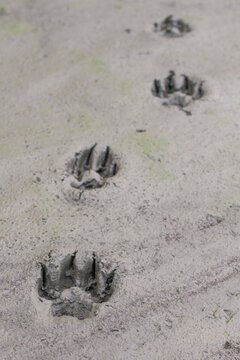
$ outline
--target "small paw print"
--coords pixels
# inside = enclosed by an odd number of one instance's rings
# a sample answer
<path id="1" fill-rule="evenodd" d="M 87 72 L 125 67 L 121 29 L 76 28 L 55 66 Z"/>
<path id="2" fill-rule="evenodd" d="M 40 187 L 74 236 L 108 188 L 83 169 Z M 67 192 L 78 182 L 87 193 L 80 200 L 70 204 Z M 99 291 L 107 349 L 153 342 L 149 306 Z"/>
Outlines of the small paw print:
<path id="1" fill-rule="evenodd" d="M 179 19 L 175 20 L 172 15 L 168 15 L 161 23 L 155 22 L 154 25 L 154 32 L 159 32 L 163 34 L 164 36 L 169 37 L 180 37 L 187 33 L 191 31 L 191 27 L 186 23 L 183 20 Z"/>
<path id="2" fill-rule="evenodd" d="M 204 95 L 203 86 L 203 81 L 194 81 L 184 74 L 176 78 L 174 71 L 170 71 L 169 74 L 163 81 L 155 79 L 151 90 L 153 95 L 154 96 L 162 99 L 162 105 L 174 105 L 182 108 L 188 105 L 193 101 L 199 99 Z"/>
<path id="3" fill-rule="evenodd" d="M 95 189 L 101 187 L 105 184 L 107 178 L 113 177 L 118 171 L 119 167 L 117 162 L 116 157 L 112 152 L 109 146 L 104 149 L 98 149 L 97 144 L 94 144 L 92 147 L 86 148 L 75 153 L 74 157 L 67 163 L 66 173 L 64 175 L 62 180 L 63 184 L 63 190 L 65 194 L 74 200 L 79 200 L 81 194 L 83 190 L 91 189 Z"/>

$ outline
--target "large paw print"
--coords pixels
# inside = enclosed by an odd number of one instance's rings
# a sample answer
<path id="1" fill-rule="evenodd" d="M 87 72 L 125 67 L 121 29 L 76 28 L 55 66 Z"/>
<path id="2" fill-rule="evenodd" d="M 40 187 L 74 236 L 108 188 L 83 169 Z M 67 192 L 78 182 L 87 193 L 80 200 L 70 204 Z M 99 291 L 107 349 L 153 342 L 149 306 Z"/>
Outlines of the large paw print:
<path id="1" fill-rule="evenodd" d="M 107 178 L 112 177 L 117 173 L 118 169 L 118 165 L 116 160 L 116 156 L 112 152 L 109 146 L 104 149 L 98 149 L 97 144 L 95 144 L 89 148 L 87 148 L 75 153 L 74 157 L 67 163 L 67 171 L 62 179 L 63 181 L 65 193 L 67 193 L 74 200 L 79 199 L 79 195 L 82 190 L 89 189 L 93 189 L 101 187 L 105 184 Z"/>
<path id="2" fill-rule="evenodd" d="M 91 257 L 85 259 L 81 261 L 76 258 L 77 251 L 64 258 L 60 265 L 56 265 L 51 253 L 45 263 L 41 263 L 41 276 L 38 282 L 38 290 L 39 296 L 52 301 L 51 307 L 53 316 L 58 316 L 67 315 L 76 317 L 81 320 L 94 315 L 96 303 L 107 301 L 112 294 L 113 290 L 113 284 L 115 269 L 111 269 L 98 259 L 95 254 Z"/>
<path id="3" fill-rule="evenodd" d="M 183 74 L 177 78 L 174 71 L 170 71 L 168 76 L 162 81 L 156 79 L 153 81 L 152 92 L 153 95 L 161 99 L 163 105 L 175 105 L 181 108 L 186 106 L 190 104 L 194 100 L 199 99 L 204 95 L 203 88 L 203 81 L 193 81 L 187 76 Z"/>
<path id="4" fill-rule="evenodd" d="M 186 33 L 191 31 L 191 29 L 189 25 L 182 20 L 180 19 L 175 20 L 172 15 L 168 15 L 163 21 L 159 23 L 155 22 L 154 25 L 154 32 L 161 32 L 164 36 L 171 37 L 180 37 L 184 35 Z"/>

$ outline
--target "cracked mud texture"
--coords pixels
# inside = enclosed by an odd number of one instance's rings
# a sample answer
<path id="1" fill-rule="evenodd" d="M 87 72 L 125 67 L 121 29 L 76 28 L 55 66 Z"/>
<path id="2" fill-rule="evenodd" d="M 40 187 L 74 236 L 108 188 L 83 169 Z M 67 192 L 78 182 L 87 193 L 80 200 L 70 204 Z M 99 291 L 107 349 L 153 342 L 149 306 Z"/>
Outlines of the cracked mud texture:
<path id="1" fill-rule="evenodd" d="M 164 36 L 173 38 L 180 37 L 187 33 L 191 31 L 191 27 L 181 19 L 174 19 L 172 15 L 168 15 L 161 23 L 155 22 L 154 25 L 154 32 L 159 32 L 163 34 Z"/>
<path id="2" fill-rule="evenodd" d="M 83 190 L 100 188 L 106 183 L 106 179 L 115 176 L 118 171 L 118 164 L 115 156 L 112 152 L 109 146 L 103 149 L 99 148 L 96 143 L 93 146 L 83 149 L 75 153 L 74 157 L 67 163 L 67 171 L 65 175 L 62 180 L 65 186 L 65 192 L 74 200 L 79 200 L 81 196 L 81 193 Z"/>
<path id="3" fill-rule="evenodd" d="M 189 78 L 187 75 L 183 74 L 176 78 L 175 72 L 171 70 L 168 75 L 163 81 L 154 79 L 152 89 L 152 95 L 161 99 L 163 105 L 174 105 L 182 108 L 188 105 L 195 100 L 200 99 L 204 95 L 203 86 L 203 81 L 195 81 Z"/>
<path id="4" fill-rule="evenodd" d="M 81 320 L 93 316 L 95 311 L 95 304 L 107 301 L 112 294 L 115 269 L 110 270 L 101 260 L 97 258 L 95 254 L 91 257 L 79 261 L 76 257 L 77 251 L 65 257 L 58 266 L 50 253 L 45 262 L 41 263 L 41 277 L 38 281 L 38 288 L 39 296 L 52 301 L 52 314 L 55 316 L 67 315 L 76 317 Z"/>

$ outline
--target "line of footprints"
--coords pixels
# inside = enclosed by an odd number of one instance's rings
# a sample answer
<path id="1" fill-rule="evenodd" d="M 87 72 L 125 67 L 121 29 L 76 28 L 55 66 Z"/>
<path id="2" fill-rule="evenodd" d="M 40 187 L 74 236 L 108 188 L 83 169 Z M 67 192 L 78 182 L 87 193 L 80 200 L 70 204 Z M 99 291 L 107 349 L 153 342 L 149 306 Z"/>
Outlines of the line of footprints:
<path id="1" fill-rule="evenodd" d="M 51 302 L 52 315 L 56 316 L 60 316 L 64 315 L 73 316 L 81 320 L 96 315 L 98 304 L 105 301 L 112 295 L 115 269 L 97 257 L 95 253 L 90 257 L 78 260 L 77 251 L 72 254 L 66 256 L 59 265 L 51 251 L 45 260 L 40 264 L 41 268 L 41 274 L 37 284 L 38 293 L 41 299 L 46 299 Z M 113 177 L 118 172 L 119 166 L 117 157 L 112 152 L 109 146 L 102 149 L 96 143 L 92 146 L 81 150 L 75 153 L 73 157 L 66 163 L 66 170 L 61 180 L 63 192 L 73 200 L 79 200 L 83 191 L 90 189 L 95 189 L 103 186 L 108 178 Z M 194 81 L 184 74 L 176 78 L 175 71 L 170 71 L 167 77 L 161 81 L 161 80 L 154 79 L 151 91 L 153 96 L 158 97 L 163 105 L 173 105 L 181 109 L 203 96 L 203 81 Z M 154 23 L 153 31 L 167 37 L 174 38 L 180 37 L 191 31 L 191 27 L 180 19 L 176 20 L 170 15 L 159 23 Z"/>

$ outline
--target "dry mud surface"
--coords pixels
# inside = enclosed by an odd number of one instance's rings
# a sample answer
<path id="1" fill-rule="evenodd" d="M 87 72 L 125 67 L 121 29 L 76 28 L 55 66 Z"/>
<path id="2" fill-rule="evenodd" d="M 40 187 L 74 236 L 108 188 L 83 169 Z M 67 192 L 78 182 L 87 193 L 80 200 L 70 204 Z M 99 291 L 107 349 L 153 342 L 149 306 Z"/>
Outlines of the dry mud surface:
<path id="1" fill-rule="evenodd" d="M 6 360 L 32 359 L 105 360 L 197 360 L 240 359 L 240 246 L 239 135 L 240 113 L 239 60 L 240 2 L 236 0 L 148 0 L 0 0 L 0 90 L 0 195 L 1 199 L 0 216 L 0 358 Z M 36 283 L 40 275 L 40 262 L 53 250 L 59 263 L 67 254 L 73 254 L 77 249 L 79 258 L 94 253 L 116 268 L 113 295 L 97 307 L 95 314 L 83 320 L 70 316 L 52 316 L 47 300 L 40 299 Z M 116 175 L 107 179 L 102 187 L 83 191 L 79 201 L 68 201 L 62 190 L 61 178 L 66 161 L 77 151 L 96 143 L 107 145 L 119 156 L 119 169 Z M 204 96 L 187 106 L 188 116 L 176 106 L 164 106 L 150 93 L 153 79 L 163 79 L 170 70 L 204 82 Z M 178 38 L 170 38 L 152 30 L 154 22 L 161 22 L 170 14 L 190 25 L 191 31 Z M 71 295 L 82 297 L 81 289 Z"/>

